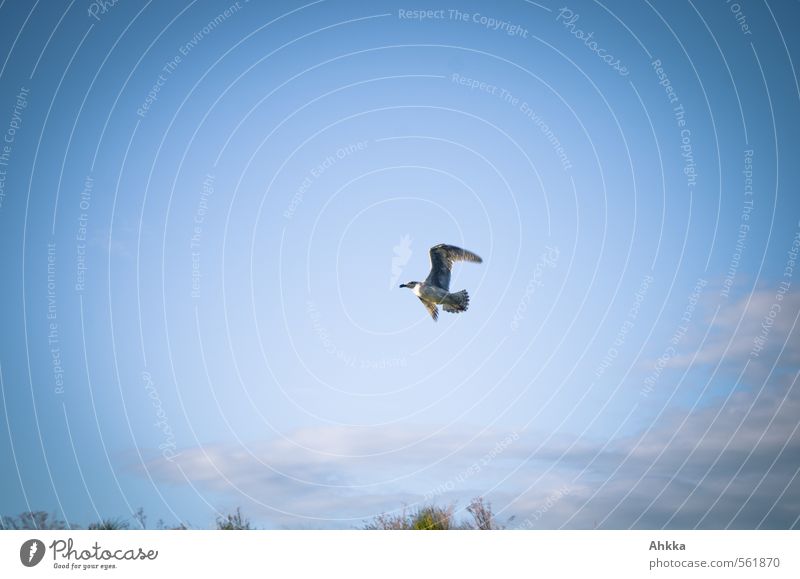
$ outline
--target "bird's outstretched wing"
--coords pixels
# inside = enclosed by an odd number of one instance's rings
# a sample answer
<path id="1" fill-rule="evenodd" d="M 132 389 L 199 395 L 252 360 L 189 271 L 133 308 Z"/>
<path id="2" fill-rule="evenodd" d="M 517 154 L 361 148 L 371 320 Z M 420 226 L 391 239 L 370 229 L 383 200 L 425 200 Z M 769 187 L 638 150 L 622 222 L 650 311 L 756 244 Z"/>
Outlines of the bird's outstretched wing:
<path id="1" fill-rule="evenodd" d="M 421 302 L 426 308 L 435 322 L 438 320 L 438 310 L 436 304 L 427 302 L 421 298 L 419 298 Z"/>
<path id="2" fill-rule="evenodd" d="M 425 283 L 434 285 L 448 291 L 450 282 L 452 264 L 457 261 L 468 261 L 476 263 L 482 263 L 482 259 L 476 254 L 458 247 L 444 244 L 439 244 L 430 249 L 431 270 L 428 277 L 426 278 Z"/>

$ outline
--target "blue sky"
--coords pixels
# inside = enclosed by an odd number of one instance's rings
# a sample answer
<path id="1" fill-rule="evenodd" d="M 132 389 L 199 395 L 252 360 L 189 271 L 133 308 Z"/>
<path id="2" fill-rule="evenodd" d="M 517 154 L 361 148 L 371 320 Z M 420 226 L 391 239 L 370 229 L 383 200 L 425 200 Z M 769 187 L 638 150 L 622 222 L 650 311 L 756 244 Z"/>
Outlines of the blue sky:
<path id="1" fill-rule="evenodd" d="M 800 524 L 797 254 L 799 242 L 797 42 L 785 25 L 798 17 L 798 3 L 584 2 L 430 3 L 240 2 L 61 4 L 0 3 L 0 130 L 4 138 L 0 168 L 1 317 L 0 514 L 43 509 L 78 525 L 144 508 L 150 519 L 204 528 L 239 505 L 262 528 L 351 528 L 376 515 L 429 501 L 464 507 L 473 496 L 486 496 L 511 528 L 796 528 Z M 475 251 L 485 262 L 455 266 L 451 288 L 470 291 L 470 310 L 432 322 L 417 300 L 398 284 L 427 276 L 428 248 L 443 241 Z"/>

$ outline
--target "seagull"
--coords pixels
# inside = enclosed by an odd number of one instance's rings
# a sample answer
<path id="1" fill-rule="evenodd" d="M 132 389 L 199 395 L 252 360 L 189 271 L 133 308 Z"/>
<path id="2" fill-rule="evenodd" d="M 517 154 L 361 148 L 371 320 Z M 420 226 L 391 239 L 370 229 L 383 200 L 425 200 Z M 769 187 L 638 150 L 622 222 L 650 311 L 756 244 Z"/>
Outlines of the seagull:
<path id="1" fill-rule="evenodd" d="M 424 282 L 412 281 L 398 286 L 402 288 L 409 288 L 420 300 L 426 308 L 435 322 L 438 318 L 437 304 L 441 304 L 445 312 L 459 313 L 467 310 L 469 303 L 469 296 L 466 290 L 450 293 L 449 288 L 452 264 L 457 261 L 467 261 L 475 263 L 482 263 L 481 257 L 469 251 L 455 246 L 444 244 L 440 244 L 431 248 L 429 252 L 431 264 L 431 271 Z"/>

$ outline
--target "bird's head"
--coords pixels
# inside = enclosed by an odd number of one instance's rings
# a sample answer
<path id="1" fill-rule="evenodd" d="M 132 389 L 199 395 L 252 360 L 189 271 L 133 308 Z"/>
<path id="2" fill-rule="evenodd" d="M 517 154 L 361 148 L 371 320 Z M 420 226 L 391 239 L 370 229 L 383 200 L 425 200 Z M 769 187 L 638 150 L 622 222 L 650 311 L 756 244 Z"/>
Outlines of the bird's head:
<path id="1" fill-rule="evenodd" d="M 407 288 L 412 289 L 418 285 L 420 283 L 415 281 L 411 281 L 406 283 L 399 286 L 401 288 Z"/>

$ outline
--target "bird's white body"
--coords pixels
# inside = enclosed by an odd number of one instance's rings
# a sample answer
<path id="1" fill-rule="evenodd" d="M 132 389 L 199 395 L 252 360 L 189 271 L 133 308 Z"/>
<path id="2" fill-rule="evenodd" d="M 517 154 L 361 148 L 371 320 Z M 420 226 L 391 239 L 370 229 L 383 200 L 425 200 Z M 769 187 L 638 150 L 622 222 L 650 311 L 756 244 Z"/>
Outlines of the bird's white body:
<path id="1" fill-rule="evenodd" d="M 444 302 L 449 293 L 445 290 L 436 286 L 433 286 L 422 282 L 412 288 L 412 292 L 419 298 L 429 302 L 440 304 Z"/>

